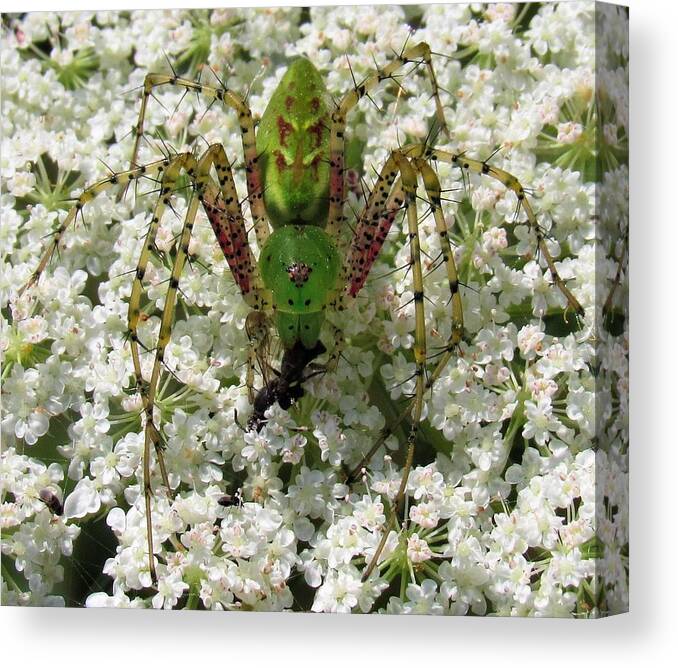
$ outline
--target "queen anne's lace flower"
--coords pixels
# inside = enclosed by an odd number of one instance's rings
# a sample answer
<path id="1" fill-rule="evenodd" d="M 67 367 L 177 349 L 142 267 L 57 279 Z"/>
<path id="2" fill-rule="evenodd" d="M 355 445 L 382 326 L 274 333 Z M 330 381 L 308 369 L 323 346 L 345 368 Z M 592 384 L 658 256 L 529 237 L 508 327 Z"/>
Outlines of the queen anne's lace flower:
<path id="1" fill-rule="evenodd" d="M 617 336 L 596 321 L 597 302 L 614 281 L 628 226 L 628 168 L 620 162 L 629 128 L 624 75 L 628 61 L 619 14 L 610 14 L 604 40 L 618 67 L 592 78 L 595 60 L 592 3 L 540 4 L 535 14 L 514 4 L 245 9 L 115 13 L 8 14 L 3 33 L 0 263 L 2 391 L 0 482 L 3 567 L 2 598 L 6 604 L 64 605 L 59 591 L 67 569 L 83 570 L 95 589 L 81 602 L 93 607 L 189 608 L 426 614 L 586 615 L 627 606 L 627 549 L 628 325 L 620 319 Z M 16 295 L 34 270 L 45 239 L 66 216 L 61 202 L 129 162 L 140 98 L 119 93 L 141 86 L 148 71 L 167 71 L 166 57 L 186 76 L 224 85 L 247 96 L 255 119 L 260 118 L 290 58 L 304 54 L 320 70 L 335 100 L 407 43 L 431 45 L 451 140 L 433 133 L 436 146 L 483 159 L 521 179 L 560 274 L 587 312 L 577 323 L 536 249 L 536 234 L 516 212 L 516 197 L 496 181 L 439 163 L 445 221 L 460 279 L 465 337 L 424 397 L 414 461 L 401 508 L 397 505 L 411 424 L 397 418 L 415 386 L 415 308 L 407 224 L 397 217 L 367 283 L 349 312 L 328 314 L 345 338 L 337 369 L 304 383 L 305 397 L 288 411 L 273 406 L 261 431 L 248 430 L 246 307 L 202 211 L 196 219 L 153 416 L 167 471 L 154 464 L 150 480 L 157 586 L 149 573 L 143 485 L 145 415 L 135 379 L 127 322 L 132 280 L 157 193 L 154 181 L 139 178 L 136 198 L 103 193 L 84 207 L 81 219 L 63 235 L 59 256 L 27 298 Z M 348 120 L 349 223 L 363 204 L 363 189 L 395 147 L 428 138 L 435 107 L 424 67 L 412 67 L 363 99 Z M 180 152 L 219 141 L 233 163 L 239 196 L 246 192 L 238 118 L 229 110 L 165 85 L 150 99 L 138 163 L 158 160 L 164 142 Z M 138 331 L 143 376 L 150 376 L 172 260 L 189 201 L 180 191 L 159 223 L 156 260 L 144 270 L 146 296 Z M 419 230 L 425 285 L 425 324 L 431 373 L 452 332 L 450 294 L 436 222 L 421 204 Z M 89 530 L 106 531 L 115 544 L 89 572 L 73 544 Z M 592 104 L 601 85 L 613 107 L 598 134 Z M 616 223 L 613 258 L 599 253 L 602 218 Z M 600 183 L 593 182 L 598 135 L 613 164 Z M 368 461 L 364 459 L 385 427 L 393 431 Z M 366 569 L 383 541 L 379 562 L 366 578 Z M 334 344 L 329 328 L 321 337 L 329 349 Z"/>

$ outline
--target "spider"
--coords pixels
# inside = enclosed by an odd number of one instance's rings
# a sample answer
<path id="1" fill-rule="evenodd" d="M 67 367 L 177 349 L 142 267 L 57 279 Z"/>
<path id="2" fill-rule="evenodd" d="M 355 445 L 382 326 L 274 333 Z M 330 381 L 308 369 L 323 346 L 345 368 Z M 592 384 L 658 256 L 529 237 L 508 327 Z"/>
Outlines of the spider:
<path id="1" fill-rule="evenodd" d="M 382 84 L 396 84 L 407 66 L 424 67 L 435 103 L 435 127 L 449 138 L 429 45 L 423 42 L 403 49 L 352 87 L 336 102 L 330 101 L 326 86 L 314 64 L 302 57 L 291 62 L 257 125 L 244 97 L 222 85 L 208 85 L 171 74 L 147 74 L 144 83 L 130 167 L 84 189 L 56 231 L 52 241 L 22 292 L 40 279 L 70 225 L 74 224 L 87 203 L 108 189 L 126 188 L 140 179 L 154 178 L 159 184 L 159 194 L 136 267 L 129 302 L 127 327 L 137 389 L 142 401 L 144 421 L 143 487 L 149 569 L 153 582 L 157 582 L 152 521 L 151 455 L 154 450 L 164 487 L 172 494 L 163 454 L 163 441 L 154 410 L 172 327 L 181 278 L 189 257 L 189 247 L 198 209 L 203 207 L 235 282 L 251 312 L 246 324 L 250 341 L 246 384 L 254 410 L 249 427 L 260 428 L 267 409 L 277 402 L 285 409 L 303 393 L 303 385 L 312 374 L 334 369 L 342 349 L 342 333 L 335 328 L 335 346 L 325 366 L 313 368 L 313 361 L 326 350 L 319 339 L 328 311 L 346 311 L 362 290 L 397 215 L 404 211 L 415 316 L 414 348 L 415 390 L 407 405 L 347 478 L 355 479 L 389 434 L 406 419 L 410 422 L 403 473 L 389 522 L 393 524 L 402 507 L 426 390 L 431 390 L 464 339 L 464 319 L 460 283 L 443 210 L 441 185 L 435 166 L 443 162 L 459 168 L 465 179 L 472 173 L 496 180 L 516 195 L 516 221 L 522 212 L 555 284 L 565 297 L 569 309 L 581 317 L 583 309 L 560 277 L 523 186 L 515 176 L 482 160 L 436 148 L 431 140 L 407 144 L 391 151 L 376 177 L 350 234 L 345 212 L 346 194 L 344 133 L 349 115 L 361 99 Z M 137 162 L 149 100 L 154 90 L 164 86 L 177 87 L 223 104 L 237 115 L 244 154 L 247 194 L 258 250 L 258 260 L 249 242 L 240 195 L 236 190 L 231 161 L 220 143 L 212 144 L 201 154 L 184 151 L 144 165 Z M 139 339 L 145 276 L 156 247 L 159 223 L 182 179 L 189 181 L 192 193 L 175 248 L 156 346 L 148 350 Z M 428 364 L 424 306 L 424 278 L 419 237 L 419 199 L 423 199 L 435 223 L 440 245 L 438 262 L 445 268 L 449 292 L 450 333 L 430 370 Z M 270 329 L 276 331 L 284 353 L 279 371 L 271 369 L 265 352 Z M 386 526 L 378 548 L 366 568 L 364 579 L 375 569 L 390 530 Z M 149 378 L 142 373 L 141 357 L 145 351 L 155 356 Z M 266 381 L 257 393 L 253 382 L 258 364 Z M 417 194 L 420 181 L 423 185 L 423 197 Z"/>

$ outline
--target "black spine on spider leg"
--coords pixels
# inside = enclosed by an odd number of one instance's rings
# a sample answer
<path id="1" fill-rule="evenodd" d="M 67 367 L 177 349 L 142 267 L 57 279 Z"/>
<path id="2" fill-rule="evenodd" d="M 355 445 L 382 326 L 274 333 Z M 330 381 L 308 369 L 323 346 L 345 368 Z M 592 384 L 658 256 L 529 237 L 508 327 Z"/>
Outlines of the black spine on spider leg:
<path id="1" fill-rule="evenodd" d="M 293 401 L 300 399 L 304 393 L 302 384 L 305 380 L 304 371 L 311 362 L 326 351 L 325 345 L 318 341 L 313 349 L 307 349 L 299 341 L 291 348 L 284 351 L 279 374 L 266 385 L 258 391 L 253 404 L 253 412 L 248 422 L 248 428 L 260 431 L 265 423 L 265 412 L 277 402 L 285 410 L 289 409 Z"/>

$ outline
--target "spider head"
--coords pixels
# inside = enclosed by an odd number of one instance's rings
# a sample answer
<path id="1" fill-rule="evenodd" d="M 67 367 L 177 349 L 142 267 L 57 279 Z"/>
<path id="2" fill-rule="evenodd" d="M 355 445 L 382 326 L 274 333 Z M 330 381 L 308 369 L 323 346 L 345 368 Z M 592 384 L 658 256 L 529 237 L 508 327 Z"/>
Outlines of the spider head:
<path id="1" fill-rule="evenodd" d="M 275 230 L 262 249 L 259 263 L 265 287 L 272 292 L 276 326 L 285 348 L 291 348 L 298 340 L 307 348 L 312 348 L 317 343 L 325 311 L 336 288 L 341 265 L 338 252 L 330 237 L 320 228 L 312 225 L 291 225 Z"/>

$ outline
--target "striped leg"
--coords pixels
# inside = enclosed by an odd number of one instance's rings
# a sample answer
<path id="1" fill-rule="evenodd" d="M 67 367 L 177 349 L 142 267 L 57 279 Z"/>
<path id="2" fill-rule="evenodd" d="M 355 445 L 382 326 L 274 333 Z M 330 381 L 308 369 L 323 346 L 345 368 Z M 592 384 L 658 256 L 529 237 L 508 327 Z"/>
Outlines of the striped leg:
<path id="1" fill-rule="evenodd" d="M 266 310 L 271 304 L 270 294 L 263 287 L 257 266 L 248 244 L 245 224 L 242 215 L 229 162 L 221 145 L 212 145 L 198 161 L 188 152 L 115 174 L 94 184 L 82 192 L 57 229 L 38 266 L 20 291 L 20 296 L 40 279 L 70 225 L 77 223 L 77 217 L 85 205 L 101 193 L 121 184 L 125 185 L 142 178 L 160 179 L 160 193 L 142 248 L 135 272 L 128 312 L 128 331 L 137 389 L 141 395 L 145 420 L 145 440 L 143 460 L 144 478 L 143 482 L 149 551 L 149 568 L 152 578 L 156 581 L 151 518 L 152 489 L 150 471 L 151 446 L 155 449 L 163 483 L 171 495 L 168 476 L 163 457 L 161 439 L 153 419 L 153 411 L 166 347 L 169 340 L 179 282 L 188 254 L 188 249 L 198 205 L 203 204 L 235 280 L 248 304 L 254 309 Z M 168 206 L 178 178 L 184 173 L 194 182 L 198 196 L 191 199 L 183 228 L 176 246 L 176 253 L 163 310 L 155 358 L 149 382 L 143 379 L 138 330 L 141 319 L 141 300 L 143 292 L 143 282 L 151 257 L 155 250 L 155 241 L 162 216 Z M 219 189 L 209 175 L 214 166 L 220 185 Z"/>
<path id="2" fill-rule="evenodd" d="M 422 178 L 427 195 L 428 203 L 434 219 L 441 249 L 441 256 L 446 268 L 449 289 L 451 296 L 450 302 L 451 308 L 451 332 L 439 363 L 444 368 L 451 356 L 462 340 L 464 335 L 463 307 L 459 287 L 458 274 L 441 205 L 441 189 L 438 176 L 428 163 L 421 159 L 414 159 L 413 164 Z"/>
<path id="3" fill-rule="evenodd" d="M 162 479 L 168 494 L 172 494 L 162 451 L 163 446 L 159 431 L 155 426 L 153 412 L 161 365 L 163 361 L 164 349 L 168 342 L 171 317 L 167 315 L 169 298 L 166 298 L 161 321 L 159 337 L 151 378 L 148 383 L 143 379 L 139 353 L 138 324 L 140 316 L 140 304 L 143 287 L 142 283 L 150 256 L 153 251 L 158 228 L 163 212 L 170 204 L 170 198 L 177 180 L 184 171 L 190 173 L 195 169 L 196 161 L 190 153 L 182 153 L 172 159 L 162 179 L 160 197 L 156 205 L 137 268 L 128 311 L 130 337 L 137 387 L 141 395 L 145 417 L 143 465 L 143 486 L 148 548 L 149 570 L 153 583 L 157 582 L 155 567 L 152 526 L 151 446 L 155 449 L 157 459 Z M 188 242 L 184 237 L 187 223 L 192 227 L 196 209 L 196 200 L 192 197 L 169 281 L 168 295 L 178 288 L 178 276 L 183 265 L 181 258 L 185 242 L 186 250 Z"/>
<path id="4" fill-rule="evenodd" d="M 146 419 L 144 459 L 144 489 L 150 574 L 156 582 L 153 545 L 151 508 L 152 492 L 150 476 L 150 448 L 154 446 L 161 462 L 159 433 L 154 424 L 153 410 L 166 348 L 169 343 L 180 280 L 188 255 L 188 249 L 198 207 L 202 202 L 236 281 L 247 300 L 263 309 L 270 305 L 270 300 L 260 286 L 259 274 L 250 249 L 246 244 L 245 227 L 229 164 L 222 145 L 211 145 L 198 162 L 188 153 L 178 166 L 178 171 L 184 171 L 195 184 L 196 195 L 190 199 L 183 227 L 176 245 L 176 252 L 162 313 L 154 362 L 150 379 L 143 394 Z M 209 175 L 213 166 L 216 170 L 220 184 L 219 191 Z M 168 192 L 163 191 L 163 195 L 169 197 Z"/>
<path id="5" fill-rule="evenodd" d="M 393 156 L 401 176 L 404 191 L 410 249 L 410 262 L 413 279 L 415 316 L 415 333 L 414 352 L 416 385 L 411 407 L 412 423 L 408 437 L 406 458 L 400 483 L 390 520 L 386 526 L 379 544 L 362 577 L 365 581 L 374 570 L 385 545 L 392 526 L 396 524 L 398 514 L 404 501 L 409 475 L 413 461 L 415 440 L 422 411 L 425 387 L 426 341 L 423 281 L 416 201 L 417 177 L 416 172 L 409 160 L 396 150 Z"/>
<path id="6" fill-rule="evenodd" d="M 364 96 L 374 89 L 383 81 L 394 78 L 395 74 L 409 63 L 423 62 L 426 66 L 427 74 L 431 81 L 432 91 L 436 106 L 436 120 L 442 130 L 449 135 L 445 120 L 436 77 L 432 64 L 430 47 L 424 41 L 406 50 L 382 68 L 378 69 L 344 95 L 333 114 L 330 135 L 330 182 L 328 222 L 326 230 L 334 239 L 340 239 L 344 222 L 343 211 L 345 199 L 344 164 L 344 135 L 347 117 L 350 112 Z"/>
<path id="7" fill-rule="evenodd" d="M 204 183 L 197 182 L 199 196 L 223 254 L 226 258 L 235 281 L 246 303 L 256 310 L 266 310 L 272 305 L 271 296 L 264 288 L 258 267 L 248 241 L 247 231 L 240 204 L 230 164 L 222 144 L 213 144 L 206 152 L 197 168 L 200 174 L 204 172 Z M 207 175 L 213 165 L 216 171 L 220 189 L 216 188 Z"/>
<path id="8" fill-rule="evenodd" d="M 270 349 L 270 336 L 271 322 L 269 318 L 263 311 L 253 310 L 246 318 L 245 328 L 248 338 L 248 345 L 246 383 L 250 404 L 254 405 L 255 397 L 254 380 L 257 364 L 264 381 L 264 386 L 268 385 Z"/>
<path id="9" fill-rule="evenodd" d="M 628 271 L 628 261 L 627 257 L 628 243 L 628 237 L 624 241 L 620 256 L 617 260 L 617 270 L 607 297 L 602 308 L 602 313 L 603 321 L 607 321 L 612 313 L 615 295 L 617 288 L 621 285 L 622 279 L 622 273 Z"/>
<path id="10" fill-rule="evenodd" d="M 190 168 L 196 162 L 190 153 L 182 153 L 167 161 L 163 171 L 160 188 L 160 195 L 156 203 L 150 225 L 144 241 L 135 273 L 128 309 L 128 331 L 137 389 L 142 399 L 143 409 L 146 415 L 144 462 L 144 492 L 146 496 L 146 507 L 147 517 L 150 518 L 150 496 L 151 491 L 150 472 L 150 443 L 154 447 L 163 483 L 168 493 L 172 493 L 162 451 L 162 441 L 152 419 L 153 403 L 149 398 L 146 384 L 143 378 L 139 346 L 138 327 L 141 316 L 141 298 L 143 291 L 143 282 L 151 256 L 155 251 L 155 242 L 160 222 L 166 209 L 170 204 L 171 195 L 174 191 L 181 172 Z M 152 542 L 149 543 L 150 562 L 153 567 Z M 155 580 L 155 572 L 151 567 L 151 574 Z M 149 540 L 152 540 L 149 523 Z"/>
<path id="11" fill-rule="evenodd" d="M 401 183 L 396 180 L 403 157 L 395 150 L 387 160 L 379 175 L 365 207 L 359 218 L 345 272 L 347 277 L 346 298 L 355 297 L 365 283 L 372 266 L 384 243 L 392 222 L 405 200 Z M 422 159 L 416 158 L 412 162 L 412 168 L 422 176 L 439 237 L 442 258 L 446 268 L 450 294 L 452 330 L 443 354 L 431 376 L 425 381 L 424 390 L 428 390 L 443 371 L 451 356 L 463 337 L 463 312 L 457 271 L 441 207 L 441 190 L 437 176 L 432 168 Z M 384 432 L 358 465 L 349 475 L 348 479 L 356 479 L 364 467 L 392 432 L 416 407 L 413 400 L 399 416 L 396 424 L 389 425 L 388 431 Z M 415 260 L 410 260 L 414 267 L 418 254 Z"/>
<path id="12" fill-rule="evenodd" d="M 140 302 L 142 291 L 142 282 L 147 269 L 149 260 L 155 248 L 155 240 L 160 220 L 165 209 L 170 204 L 170 196 L 180 172 L 191 170 L 196 160 L 187 152 L 178 155 L 118 173 L 91 186 L 82 192 L 56 231 L 53 239 L 26 285 L 21 289 L 20 294 L 38 282 L 69 226 L 75 223 L 84 206 L 101 193 L 121 184 L 128 184 L 139 179 L 161 176 L 161 191 L 142 249 L 135 273 L 128 313 L 128 330 L 137 388 L 142 398 L 143 408 L 146 418 L 144 460 L 144 490 L 147 518 L 147 534 L 149 542 L 149 564 L 151 575 L 155 581 L 150 516 L 151 486 L 150 477 L 150 447 L 152 443 L 156 450 L 163 481 L 169 491 L 169 482 L 162 455 L 159 435 L 153 424 L 153 401 L 159 373 L 159 363 L 156 358 L 155 379 L 147 386 L 143 379 L 139 350 L 138 327 L 141 316 Z"/>
<path id="13" fill-rule="evenodd" d="M 580 317 L 584 315 L 584 310 L 578 301 L 570 291 L 558 273 L 553 259 L 544 240 L 544 236 L 525 194 L 524 188 L 514 176 L 503 170 L 493 167 L 486 162 L 470 159 L 465 156 L 438 150 L 425 145 L 413 144 L 402 148 L 403 154 L 410 157 L 423 179 L 440 238 L 443 257 L 448 256 L 447 270 L 452 298 L 452 331 L 450 337 L 438 362 L 426 381 L 425 390 L 429 390 L 442 373 L 463 336 L 463 325 L 462 304 L 458 289 L 457 273 L 444 225 L 444 221 L 440 207 L 440 186 L 435 172 L 427 162 L 432 161 L 440 161 L 455 165 L 468 172 L 487 175 L 498 180 L 516 194 L 519 206 L 525 211 L 529 224 L 536 236 L 539 249 L 546 262 L 555 284 L 567 300 L 568 307 Z M 348 476 L 348 480 L 356 480 L 366 465 L 387 439 L 412 412 L 413 406 L 411 402 L 399 415 L 396 420 L 387 426 L 373 446 Z M 380 177 L 388 171 L 385 166 Z M 362 283 L 358 283 L 356 287 L 360 289 Z M 364 282 L 366 275 L 359 279 Z M 352 266 L 357 266 L 354 260 Z M 376 187 L 380 187 L 379 180 Z"/>
<path id="14" fill-rule="evenodd" d="M 344 267 L 346 291 L 351 297 L 355 297 L 362 288 L 373 265 L 385 241 L 393 220 L 405 201 L 405 196 L 399 183 L 397 189 L 393 186 L 399 171 L 398 160 L 395 152 L 392 152 L 381 170 L 369 195 L 365 206 L 358 219 L 350 250 Z"/>
<path id="15" fill-rule="evenodd" d="M 99 194 L 120 184 L 127 184 L 143 178 L 151 178 L 160 174 L 169 167 L 171 159 L 164 159 L 126 171 L 114 174 L 110 177 L 100 181 L 85 189 L 77 199 L 75 204 L 68 212 L 65 218 L 54 233 L 54 237 L 48 246 L 37 267 L 31 275 L 28 281 L 19 292 L 19 296 L 38 282 L 58 247 L 68 227 L 76 224 L 78 214 L 82 215 L 82 209 L 89 202 L 96 198 Z"/>
<path id="16" fill-rule="evenodd" d="M 263 199 L 263 187 L 256 148 L 255 131 L 251 110 L 240 95 L 226 88 L 205 85 L 191 80 L 164 74 L 148 74 L 144 81 L 142 101 L 138 119 L 133 131 L 135 136 L 131 164 L 133 168 L 137 159 L 149 99 L 154 89 L 164 85 L 183 87 L 186 91 L 194 91 L 208 98 L 219 100 L 237 113 L 241 132 L 247 179 L 248 198 L 253 219 L 258 246 L 262 247 L 269 235 L 269 229 Z"/>
<path id="17" fill-rule="evenodd" d="M 425 145 L 417 144 L 402 148 L 403 153 L 411 158 L 422 158 L 426 161 L 437 161 L 449 163 L 460 168 L 464 171 L 488 176 L 500 182 L 508 189 L 515 193 L 518 201 L 517 214 L 522 208 L 527 218 L 527 223 L 535 235 L 539 251 L 545 260 L 554 282 L 567 301 L 568 306 L 578 317 L 583 317 L 584 309 L 568 288 L 556 269 L 555 262 L 546 245 L 543 231 L 539 225 L 533 210 L 527 198 L 524 188 L 516 177 L 504 170 L 491 166 L 488 162 L 471 159 L 462 154 L 457 154 L 432 148 Z"/>
<path id="18" fill-rule="evenodd" d="M 401 174 L 406 197 L 408 228 L 411 247 L 411 264 L 413 272 L 415 311 L 415 341 L 416 385 L 415 396 L 349 477 L 354 478 L 391 433 L 409 415 L 412 419 L 407 454 L 400 486 L 395 501 L 395 509 L 372 558 L 363 575 L 366 580 L 374 570 L 388 538 L 388 534 L 397 521 L 397 513 L 405 496 L 407 480 L 412 463 L 417 425 L 421 417 L 424 391 L 431 387 L 437 378 L 441 375 L 451 356 L 463 337 L 463 315 L 457 273 L 440 204 L 440 185 L 436 174 L 427 161 L 437 160 L 460 166 L 464 170 L 493 177 L 515 193 L 518 199 L 518 207 L 524 210 L 529 224 L 536 236 L 539 249 L 544 257 L 554 281 L 567 300 L 568 306 L 579 316 L 583 316 L 583 309 L 559 275 L 545 242 L 543 234 L 522 186 L 514 176 L 503 170 L 493 167 L 486 163 L 420 145 L 416 145 L 394 152 L 392 157 Z M 423 285 L 417 228 L 416 199 L 416 179 L 404 156 L 409 158 L 413 167 L 422 177 L 441 243 L 442 256 L 446 265 L 450 290 L 452 297 L 452 330 L 443 354 L 430 377 L 425 381 L 425 331 L 423 321 Z M 378 181 L 374 194 L 381 203 L 385 195 L 375 192 L 384 186 Z M 382 173 L 387 173 L 392 182 L 394 177 L 388 163 Z M 371 197 L 366 208 L 370 208 Z"/>

